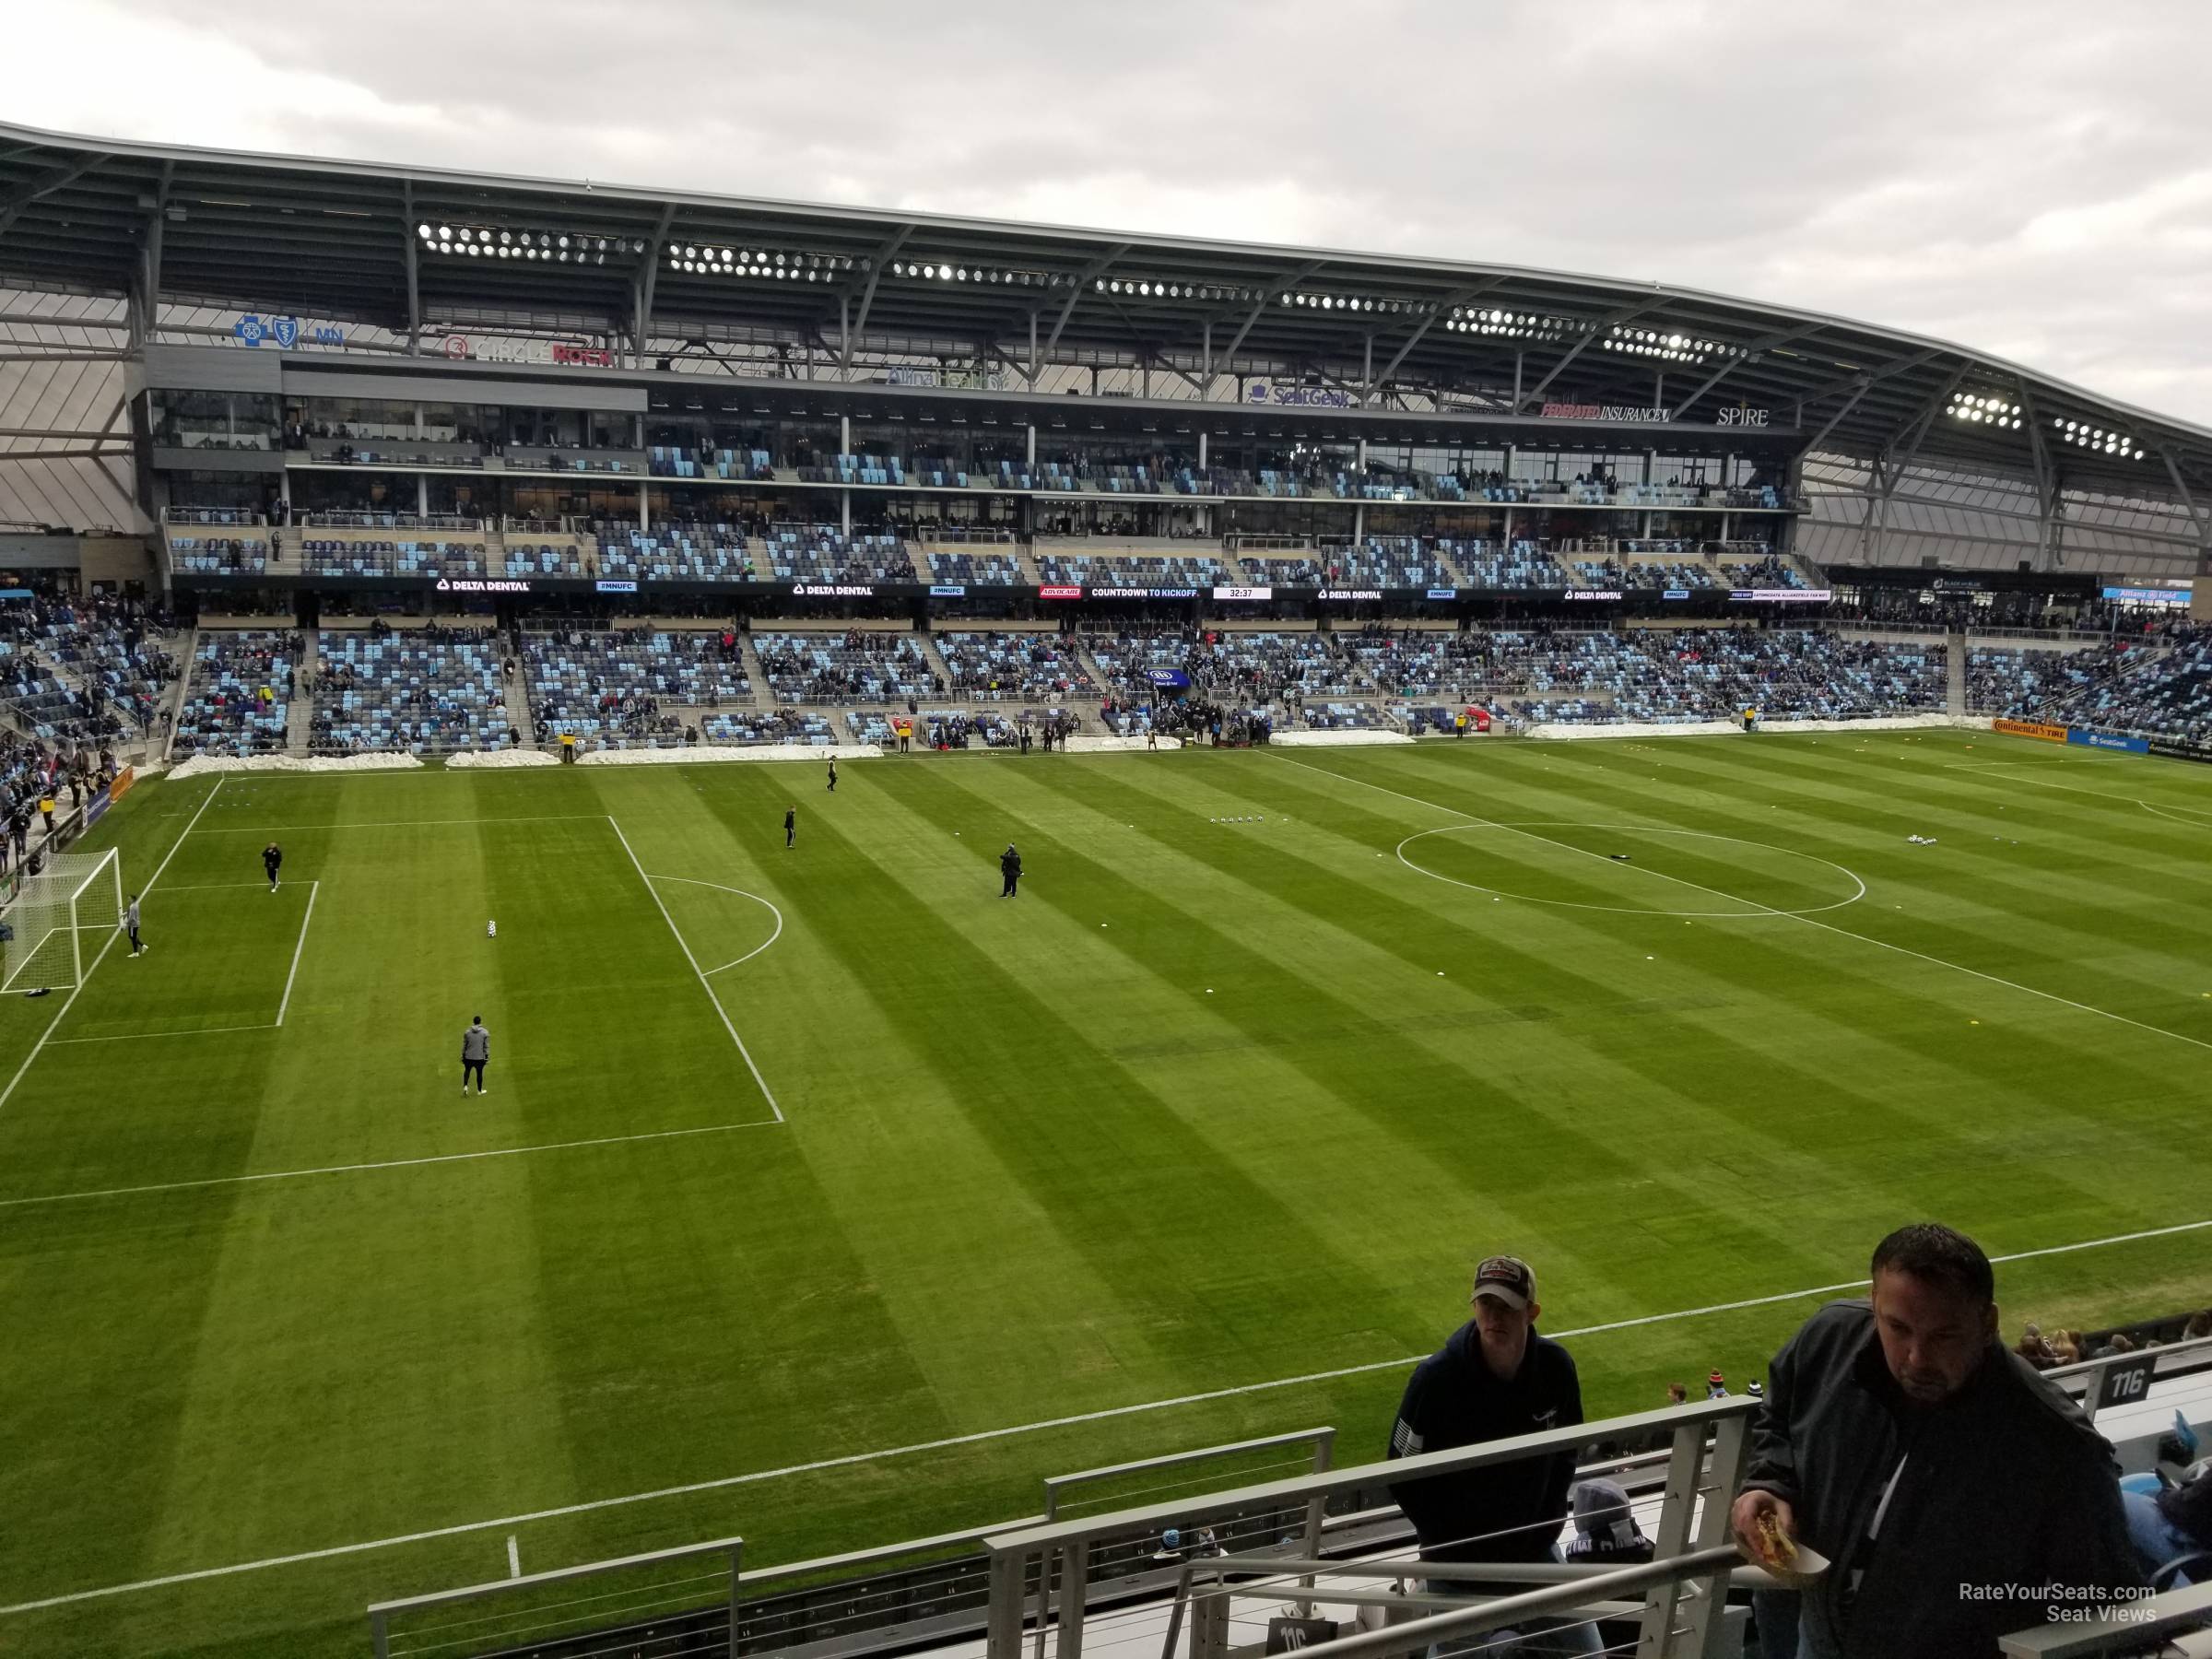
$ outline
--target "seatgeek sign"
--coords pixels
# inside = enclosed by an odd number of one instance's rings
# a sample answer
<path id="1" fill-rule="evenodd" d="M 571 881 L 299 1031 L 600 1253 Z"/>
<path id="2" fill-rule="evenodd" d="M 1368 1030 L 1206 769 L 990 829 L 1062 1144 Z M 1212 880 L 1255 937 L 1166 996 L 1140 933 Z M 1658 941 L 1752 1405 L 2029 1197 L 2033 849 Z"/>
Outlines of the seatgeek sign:
<path id="1" fill-rule="evenodd" d="M 1340 389 L 1284 384 L 1265 380 L 1255 380 L 1248 383 L 1245 394 L 1246 404 L 1287 407 L 1348 409 L 1361 406 L 1359 397 Z"/>

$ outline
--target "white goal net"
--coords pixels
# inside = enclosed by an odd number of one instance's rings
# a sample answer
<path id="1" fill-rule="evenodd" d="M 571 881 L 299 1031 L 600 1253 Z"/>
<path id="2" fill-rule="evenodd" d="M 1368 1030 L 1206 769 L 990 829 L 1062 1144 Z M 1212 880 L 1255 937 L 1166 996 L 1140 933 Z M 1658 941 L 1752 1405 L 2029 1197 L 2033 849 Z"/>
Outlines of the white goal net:
<path id="1" fill-rule="evenodd" d="M 123 900 L 118 851 L 112 848 L 98 853 L 47 855 L 39 871 L 24 879 L 18 898 L 0 914 L 0 993 L 76 987 L 88 968 L 122 924 Z"/>

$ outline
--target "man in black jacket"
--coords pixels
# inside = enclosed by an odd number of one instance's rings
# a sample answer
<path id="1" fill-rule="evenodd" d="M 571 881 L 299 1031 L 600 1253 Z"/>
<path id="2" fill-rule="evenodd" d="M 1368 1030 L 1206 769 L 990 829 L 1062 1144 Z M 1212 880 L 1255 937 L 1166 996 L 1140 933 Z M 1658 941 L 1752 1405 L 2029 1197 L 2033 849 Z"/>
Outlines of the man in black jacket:
<path id="1" fill-rule="evenodd" d="M 1972 1241 L 1944 1226 L 1919 1223 L 1889 1234 L 1873 1254 L 1871 1300 L 1833 1301 L 1813 1315 L 1775 1358 L 1744 1491 L 1732 1508 L 1732 1526 L 1749 1547 L 1764 1514 L 1830 1559 L 1831 1566 L 1802 1598 L 1799 1659 L 1997 1659 L 1999 1635 L 2122 1604 L 2143 1591 L 2129 1548 L 2112 1450 L 2072 1401 L 2000 1344 L 1991 1263 Z"/>
<path id="2" fill-rule="evenodd" d="M 1474 1317 L 1412 1372 L 1399 1409 L 1388 1453 L 1393 1459 L 1572 1426 L 1583 1420 L 1576 1368 L 1567 1350 L 1533 1329 L 1541 1310 L 1532 1269 L 1516 1256 L 1494 1256 L 1478 1265 L 1473 1289 Z M 1456 1562 L 1555 1562 L 1576 1464 L 1571 1451 L 1400 1483 L 1390 1491 L 1416 1529 L 1424 1560 Z M 1525 1652 L 1597 1653 L 1597 1633 L 1592 1625 L 1533 1623 L 1522 1633 L 1536 1639 Z M 1441 1594 L 1465 1588 L 1438 1584 Z"/>
<path id="3" fill-rule="evenodd" d="M 1022 872 L 1021 861 L 1014 844 L 1010 842 L 1000 859 L 1003 882 L 1001 898 L 1017 897 L 1018 883 Z"/>

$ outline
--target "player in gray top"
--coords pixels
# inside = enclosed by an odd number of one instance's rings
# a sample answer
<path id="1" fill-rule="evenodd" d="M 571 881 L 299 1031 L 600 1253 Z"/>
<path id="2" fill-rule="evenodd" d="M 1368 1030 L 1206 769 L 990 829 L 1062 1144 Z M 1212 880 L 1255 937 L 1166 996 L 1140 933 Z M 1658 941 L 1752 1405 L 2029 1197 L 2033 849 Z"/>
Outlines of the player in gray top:
<path id="1" fill-rule="evenodd" d="M 130 956 L 135 959 L 141 955 L 148 948 L 143 945 L 140 935 L 140 911 L 138 896 L 134 892 L 130 898 L 123 917 L 123 927 L 127 933 L 131 947 Z"/>
<path id="2" fill-rule="evenodd" d="M 467 1096 L 470 1077 L 473 1072 L 479 1097 L 488 1092 L 484 1084 L 484 1068 L 488 1057 L 488 1031 L 483 1023 L 481 1016 L 477 1015 L 465 1032 L 462 1046 L 462 1062 L 464 1065 L 463 1095 Z"/>

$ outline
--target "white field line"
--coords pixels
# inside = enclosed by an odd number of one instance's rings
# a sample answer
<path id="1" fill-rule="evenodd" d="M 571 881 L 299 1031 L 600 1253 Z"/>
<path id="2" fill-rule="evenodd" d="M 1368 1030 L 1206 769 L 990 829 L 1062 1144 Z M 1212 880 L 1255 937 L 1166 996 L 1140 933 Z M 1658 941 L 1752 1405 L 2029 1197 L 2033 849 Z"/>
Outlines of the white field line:
<path id="1" fill-rule="evenodd" d="M 0 1199 L 0 1208 L 11 1208 L 339 1174 L 402 1169 L 722 1134 L 771 1125 L 778 1120 L 752 1120 L 747 1122 L 441 1155 L 207 1178 L 176 1182 Z M 239 1030 L 269 1030 L 275 1027 L 251 1027 Z M 121 1039 L 82 1039 L 74 1041 L 109 1041 Z M 154 1033 L 162 1036 L 197 1033 Z"/>
<path id="2" fill-rule="evenodd" d="M 708 978 L 738 966 L 760 954 L 776 942 L 783 929 L 784 919 L 779 907 L 759 895 L 722 884 L 693 878 L 669 876 L 649 877 L 652 882 L 666 881 L 700 886 L 750 899 L 769 909 L 775 918 L 775 926 L 769 939 L 739 958 L 705 971 Z"/>
<path id="3" fill-rule="evenodd" d="M 609 814 L 605 819 L 613 830 L 707 995 L 779 1124 L 785 1121 L 777 1101 L 719 999 L 659 895 L 653 878 L 646 874 L 616 819 Z"/>
<path id="4" fill-rule="evenodd" d="M 519 1579 L 522 1575 L 519 1560 L 518 1540 L 515 1535 L 510 1534 L 507 1540 L 507 1550 L 511 1579 Z"/>
<path id="5" fill-rule="evenodd" d="M 275 1022 L 280 1028 L 284 1022 L 316 900 L 319 893 L 319 879 L 310 882 L 310 896 Z"/>
<path id="6" fill-rule="evenodd" d="M 0 1089 L 0 1109 L 4 1107 L 52 1038 L 52 1033 L 67 1013 L 121 932 L 111 934 L 4 1089 Z M 142 897 L 153 889 L 175 855 L 220 792 L 226 778 L 218 775 L 218 782 L 145 884 L 135 890 Z"/>
<path id="7" fill-rule="evenodd" d="M 275 1021 L 256 1024 L 217 1028 L 183 1028 L 172 1030 L 95 1036 L 53 1040 L 53 1047 L 67 1044 L 196 1037 L 205 1035 L 275 1030 L 279 1028 Z"/>
<path id="8" fill-rule="evenodd" d="M 532 817 L 455 818 L 441 820 L 341 821 L 319 824 L 282 825 L 257 824 L 216 826 L 204 833 L 243 833 L 261 834 L 300 833 L 337 830 L 466 826 L 574 821 L 601 818 L 605 815 L 589 813 Z"/>
<path id="9" fill-rule="evenodd" d="M 1427 1355 L 1412 1355 L 1005 1427 L 506 1516 L 70 1593 L 0 1606 L 2 1617 L 176 1585 L 587 1513 L 995 1441 L 1413 1366 Z M 1693 1319 L 1862 1289 L 1867 1281 L 1860 1278 L 1786 1292 L 1652 1314 L 1549 1334 L 1557 1340 Z M 2212 1218 L 1992 1257 L 1996 1265 L 2212 1230 Z"/>
<path id="10" fill-rule="evenodd" d="M 2171 803 L 2157 805 L 2140 798 L 2035 778 L 2006 777 L 2002 782 L 2021 783 L 2134 805 L 2148 813 L 2198 828 L 2212 828 L 2212 812 Z M 1973 772 L 1997 771 L 2003 769 L 2046 769 L 2053 763 L 2033 762 L 1996 762 L 1993 763 L 1953 763 L 1945 769 Z"/>
<path id="11" fill-rule="evenodd" d="M 267 883 L 264 880 L 231 883 L 188 884 L 173 886 L 164 890 L 172 895 L 182 892 L 206 890 L 225 890 L 243 888 L 266 888 Z"/>
<path id="12" fill-rule="evenodd" d="M 1802 914 L 1759 906 L 1763 912 L 1889 951 L 2166 1038 L 2212 1052 L 2212 1041 L 2192 1037 L 1883 940 L 1838 927 Z M 1278 755 L 1277 761 L 1316 771 L 1342 782 L 1358 784 L 1461 818 L 1465 822 L 1503 830 L 1612 865 L 1606 855 L 1394 790 Z M 1738 903 L 1757 902 L 1640 865 L 1626 866 L 1678 886 Z"/>

